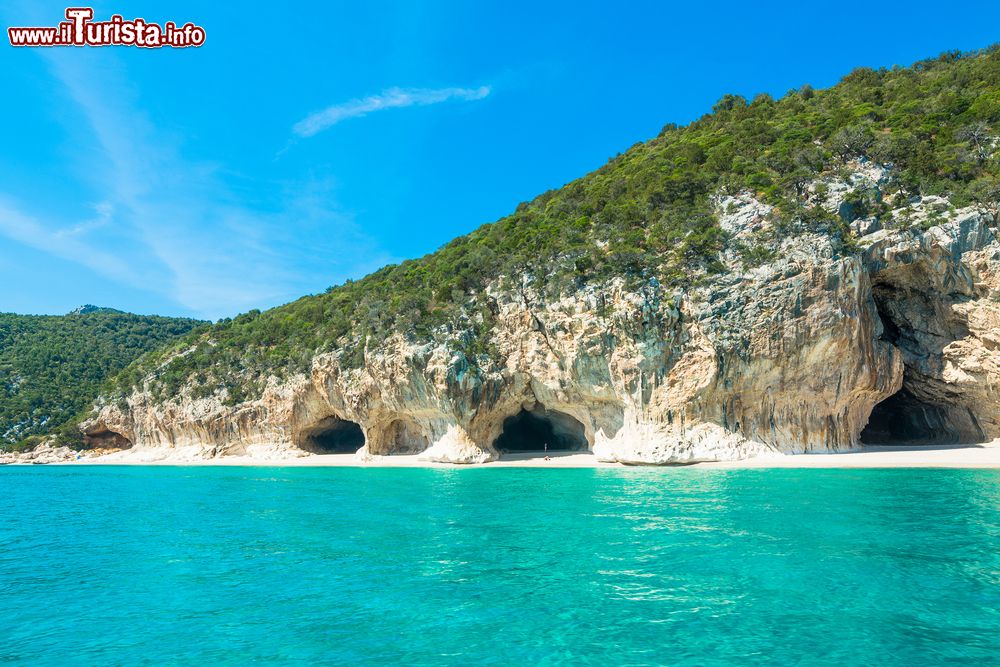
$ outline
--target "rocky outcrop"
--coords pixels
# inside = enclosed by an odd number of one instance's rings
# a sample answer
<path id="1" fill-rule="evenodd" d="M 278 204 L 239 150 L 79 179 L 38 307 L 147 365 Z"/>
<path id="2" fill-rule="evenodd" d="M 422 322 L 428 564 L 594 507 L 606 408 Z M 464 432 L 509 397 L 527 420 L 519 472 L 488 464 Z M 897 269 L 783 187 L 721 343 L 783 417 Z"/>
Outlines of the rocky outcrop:
<path id="1" fill-rule="evenodd" d="M 103 448 L 82 451 L 78 451 L 66 446 L 57 445 L 47 441 L 27 451 L 15 452 L 0 452 L 0 465 L 17 464 L 57 464 L 66 463 L 83 459 L 90 459 L 102 457 L 117 453 L 119 450 Z"/>
<path id="2" fill-rule="evenodd" d="M 799 229 L 795 234 L 776 233 L 772 209 L 748 194 L 719 199 L 720 222 L 733 241 L 721 259 L 729 269 L 687 293 L 672 293 L 654 281 L 630 289 L 621 281 L 582 288 L 571 296 L 549 302 L 526 283 L 518 290 L 494 288 L 488 293 L 496 315 L 490 339 L 496 354 L 471 361 L 446 341 L 411 341 L 402 336 L 370 344 L 362 368 L 346 369 L 337 353 L 316 356 L 309 375 L 270 383 L 260 400 L 230 408 L 218 397 L 192 399 L 185 393 L 162 404 L 140 391 L 121 404 L 106 404 L 86 427 L 89 437 L 133 444 L 131 456 L 169 455 L 174 451 L 208 457 L 236 454 L 274 457 L 337 450 L 346 432 L 360 426 L 364 444 L 356 455 L 366 460 L 398 453 L 418 453 L 432 461 L 475 463 L 494 459 L 505 422 L 523 410 L 548 416 L 564 431 L 576 429 L 601 460 L 640 464 L 668 464 L 789 453 L 838 451 L 856 447 L 864 434 L 873 441 L 983 441 L 1000 436 L 1000 352 L 1000 246 L 993 235 L 991 217 L 972 209 L 955 210 L 932 198 L 899 203 L 888 217 L 863 219 L 845 202 L 859 187 L 879 191 L 887 179 L 885 168 L 859 162 L 849 179 L 810 188 L 809 198 L 852 224 L 859 248 L 844 252 L 828 234 Z M 738 249 L 763 244 L 770 260 L 745 268 Z"/>
<path id="3" fill-rule="evenodd" d="M 1000 436 L 997 406 L 998 356 L 996 344 L 1000 321 L 997 317 L 997 288 L 998 248 L 984 216 L 974 211 L 959 211 L 953 221 L 921 233 L 901 234 L 884 231 L 873 234 L 863 257 L 872 279 L 872 294 L 883 323 L 882 339 L 899 351 L 904 362 L 903 390 L 884 412 L 877 411 L 872 426 L 878 439 L 893 441 L 893 435 L 918 442 L 980 442 Z"/>

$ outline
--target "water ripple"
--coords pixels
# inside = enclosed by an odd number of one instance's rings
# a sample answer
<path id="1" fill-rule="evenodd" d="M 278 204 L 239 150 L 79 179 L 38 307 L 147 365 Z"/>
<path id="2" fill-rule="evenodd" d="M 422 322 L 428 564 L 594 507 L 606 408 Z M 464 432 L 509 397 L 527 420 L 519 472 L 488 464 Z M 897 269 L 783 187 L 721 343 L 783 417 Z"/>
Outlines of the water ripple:
<path id="1" fill-rule="evenodd" d="M 647 469 L 553 470 L 474 470 L 0 467 L 8 511 L 0 525 L 0 661 L 16 664 L 417 664 L 616 665 L 877 664 L 885 666 L 951 663 L 1000 664 L 1000 472 L 895 470 L 840 471 Z"/>

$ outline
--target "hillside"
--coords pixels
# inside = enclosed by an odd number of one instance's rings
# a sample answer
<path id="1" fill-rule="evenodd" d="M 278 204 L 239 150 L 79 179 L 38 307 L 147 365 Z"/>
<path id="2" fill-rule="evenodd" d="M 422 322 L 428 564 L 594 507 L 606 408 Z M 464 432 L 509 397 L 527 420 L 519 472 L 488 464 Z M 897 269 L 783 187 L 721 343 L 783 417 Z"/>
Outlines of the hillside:
<path id="1" fill-rule="evenodd" d="M 860 440 L 979 441 L 1000 435 L 1000 364 L 993 332 L 1000 322 L 1000 248 L 994 234 L 1000 189 L 996 123 L 1000 123 L 1000 50 L 969 54 L 951 53 L 904 68 L 856 70 L 826 91 L 804 86 L 780 98 L 723 96 L 708 115 L 685 127 L 668 125 L 655 139 L 635 145 L 603 167 L 428 255 L 262 313 L 254 311 L 190 334 L 127 367 L 100 398 L 83 427 L 90 440 L 126 441 L 138 452 L 187 450 L 197 457 L 251 452 L 356 451 L 365 456 L 418 450 L 440 461 L 479 462 L 544 441 L 559 447 L 591 449 L 607 460 L 655 464 L 743 457 L 768 452 L 832 451 L 856 446 Z"/>
<path id="2" fill-rule="evenodd" d="M 828 91 L 804 87 L 776 100 L 762 94 L 750 101 L 730 94 L 722 98 L 710 113 L 687 127 L 667 126 L 656 139 L 636 145 L 595 172 L 521 206 L 512 215 L 454 240 L 432 255 L 384 268 L 362 279 L 263 313 L 252 311 L 182 341 L 177 349 L 197 345 L 195 352 L 176 358 L 157 371 L 153 386 L 159 396 L 169 396 L 191 380 L 205 393 L 227 390 L 230 404 L 258 396 L 266 377 L 306 371 L 315 352 L 343 349 L 348 366 L 359 367 L 367 340 L 381 340 L 394 331 L 418 338 L 446 329 L 468 329 L 474 334 L 454 343 L 473 360 L 490 349 L 482 334 L 492 325 L 484 287 L 500 279 L 526 281 L 552 298 L 575 291 L 581 285 L 619 276 L 636 283 L 653 278 L 670 287 L 686 288 L 723 269 L 717 258 L 727 239 L 712 208 L 714 195 L 750 190 L 775 208 L 788 229 L 819 231 L 834 238 L 838 252 L 852 252 L 852 239 L 844 220 L 818 207 L 808 207 L 802 197 L 804 183 L 860 154 L 896 167 L 892 191 L 904 196 L 947 195 L 956 207 L 978 202 L 992 206 L 1000 190 L 995 161 L 986 157 L 991 125 L 1000 120 L 1000 53 L 992 50 L 979 54 L 948 54 L 907 67 L 879 70 L 857 69 Z M 137 387 L 157 361 L 149 359 L 118 377 L 121 392 Z M 733 245 L 750 266 L 771 259 L 762 243 Z M 859 193 L 855 215 L 883 208 Z"/>
<path id="3" fill-rule="evenodd" d="M 40 316 L 0 314 L 0 449 L 31 444 L 31 438 L 60 428 L 94 400 L 102 383 L 146 352 L 171 341 L 202 324 L 196 320 L 134 315 L 88 305 L 80 308 L 65 316 Z"/>

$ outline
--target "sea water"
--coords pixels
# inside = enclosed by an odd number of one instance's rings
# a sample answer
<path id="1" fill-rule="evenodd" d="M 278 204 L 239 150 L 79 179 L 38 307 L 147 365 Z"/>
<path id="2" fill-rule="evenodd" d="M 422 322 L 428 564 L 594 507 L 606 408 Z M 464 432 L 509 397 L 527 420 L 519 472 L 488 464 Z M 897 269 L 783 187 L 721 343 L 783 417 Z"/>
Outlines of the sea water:
<path id="1" fill-rule="evenodd" d="M 423 469 L 36 466 L 0 468 L 0 663 L 63 665 L 397 664 L 594 665 L 896 665 L 1000 663 L 1000 471 L 953 470 Z"/>

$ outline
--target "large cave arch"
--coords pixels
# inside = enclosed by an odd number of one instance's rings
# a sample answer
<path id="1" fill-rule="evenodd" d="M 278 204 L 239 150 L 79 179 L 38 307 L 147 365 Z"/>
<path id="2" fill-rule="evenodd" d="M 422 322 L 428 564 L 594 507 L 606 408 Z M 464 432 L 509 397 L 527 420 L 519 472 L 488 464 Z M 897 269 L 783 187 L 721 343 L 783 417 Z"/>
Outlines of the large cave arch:
<path id="1" fill-rule="evenodd" d="M 306 451 L 317 454 L 355 453 L 366 443 L 362 428 L 358 423 L 337 417 L 328 417 L 321 420 L 303 432 L 299 442 L 299 447 Z"/>
<path id="2" fill-rule="evenodd" d="M 867 445 L 927 445 L 980 443 L 987 439 L 972 408 L 954 386 L 944 380 L 944 347 L 968 335 L 967 321 L 954 306 L 972 297 L 962 276 L 935 272 L 926 262 L 915 262 L 879 272 L 872 279 L 872 294 L 881 324 L 881 340 L 897 348 L 902 355 L 904 370 L 901 388 L 873 408 L 867 424 L 859 435 L 861 443 Z"/>
<path id="3" fill-rule="evenodd" d="M 567 414 L 552 410 L 548 410 L 539 405 L 532 409 L 522 409 L 516 414 L 504 419 L 502 432 L 493 444 L 496 451 L 515 453 L 557 451 L 579 451 L 588 449 L 584 425 L 576 419 Z"/>

